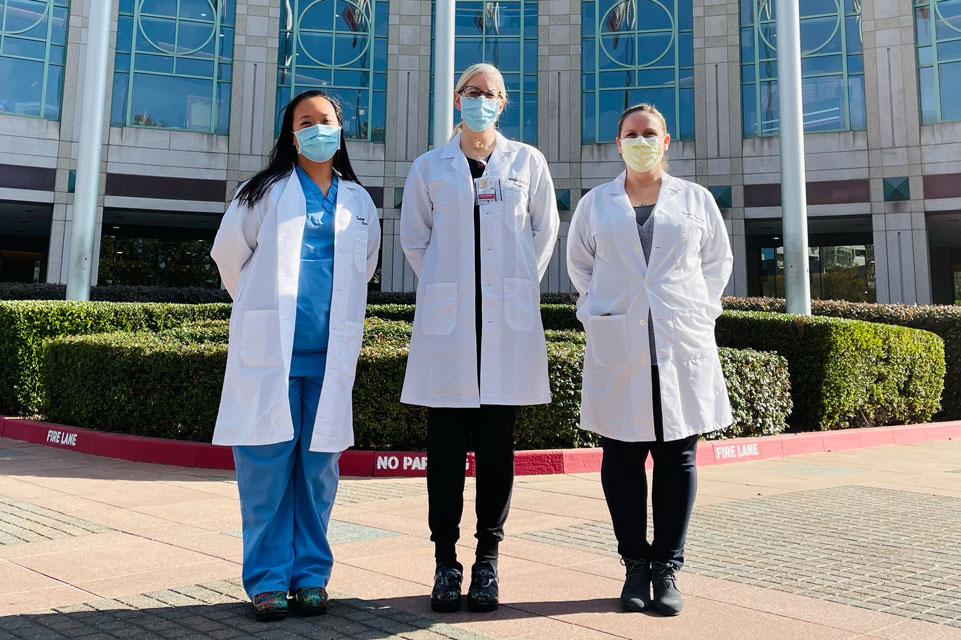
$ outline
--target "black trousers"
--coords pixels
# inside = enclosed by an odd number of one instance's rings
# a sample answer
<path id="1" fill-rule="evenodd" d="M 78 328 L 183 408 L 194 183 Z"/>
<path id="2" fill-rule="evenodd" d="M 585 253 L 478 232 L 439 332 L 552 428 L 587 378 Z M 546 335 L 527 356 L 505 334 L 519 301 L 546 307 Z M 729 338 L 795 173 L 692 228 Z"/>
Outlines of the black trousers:
<path id="1" fill-rule="evenodd" d="M 504 527 L 509 511 L 514 475 L 514 430 L 518 408 L 513 406 L 484 405 L 479 408 L 430 408 L 428 415 L 427 483 L 429 499 L 429 525 L 437 562 L 460 567 L 456 558 L 456 543 L 459 538 L 459 526 L 463 510 L 466 456 L 473 443 L 476 465 L 476 561 L 488 560 L 496 565 L 499 543 L 504 537 Z"/>
<path id="2" fill-rule="evenodd" d="M 654 366 L 654 413 L 656 442 L 627 442 L 606 438 L 601 439 L 603 454 L 601 473 L 602 486 L 611 516 L 620 555 L 625 559 L 670 562 L 680 567 L 684 562 L 684 545 L 695 498 L 697 481 L 695 460 L 698 436 L 694 435 L 684 439 L 665 442 L 663 438 L 663 426 L 657 370 Z M 647 480 L 645 465 L 649 453 L 653 459 L 652 507 L 654 535 L 651 543 L 647 539 Z"/>

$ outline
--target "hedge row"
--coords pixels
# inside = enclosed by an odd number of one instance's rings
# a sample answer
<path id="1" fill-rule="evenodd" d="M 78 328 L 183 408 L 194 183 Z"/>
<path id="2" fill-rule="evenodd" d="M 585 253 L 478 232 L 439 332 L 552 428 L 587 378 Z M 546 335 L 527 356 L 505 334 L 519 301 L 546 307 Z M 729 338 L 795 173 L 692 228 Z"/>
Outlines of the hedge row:
<path id="1" fill-rule="evenodd" d="M 226 360 L 226 322 L 213 322 L 155 333 L 118 333 L 68 337 L 50 341 L 45 349 L 42 375 L 45 413 L 50 420 L 91 428 L 162 437 L 208 441 L 212 435 Z M 411 327 L 409 323 L 368 319 L 354 389 L 355 437 L 358 448 L 423 449 L 426 443 L 425 409 L 399 403 L 404 376 Z M 523 409 L 517 425 L 517 445 L 519 449 L 594 446 L 595 436 L 578 428 L 581 372 L 584 346 L 583 333 L 567 331 L 549 331 L 547 344 L 553 403 Z M 721 355 L 737 422 L 729 429 L 712 437 L 774 434 L 784 429 L 791 406 L 786 360 L 774 354 L 724 349 Z"/>
<path id="2" fill-rule="evenodd" d="M 230 304 L 193 305 L 83 302 L 43 301 L 0 302 L 0 413 L 27 415 L 36 413 L 40 406 L 39 364 L 43 342 L 47 339 L 64 336 L 119 331 L 157 331 L 199 320 L 229 318 Z"/>
<path id="3" fill-rule="evenodd" d="M 939 409 L 945 371 L 944 343 L 939 337 L 929 332 L 902 327 L 828 317 L 810 317 L 768 313 L 727 311 L 717 319 L 716 334 L 719 345 L 736 348 L 747 347 L 776 352 L 787 359 L 790 372 L 794 411 L 791 422 L 798 427 L 824 429 L 927 422 Z"/>
<path id="4" fill-rule="evenodd" d="M 831 316 L 907 327 L 929 331 L 941 337 L 944 343 L 946 363 L 947 367 L 941 404 L 940 419 L 961 419 L 961 306 L 929 306 L 857 303 L 842 301 L 812 300 L 812 314 L 819 316 Z M 784 313 L 786 300 L 770 298 L 731 298 L 723 299 L 725 308 L 733 310 L 754 311 L 764 311 Z"/>

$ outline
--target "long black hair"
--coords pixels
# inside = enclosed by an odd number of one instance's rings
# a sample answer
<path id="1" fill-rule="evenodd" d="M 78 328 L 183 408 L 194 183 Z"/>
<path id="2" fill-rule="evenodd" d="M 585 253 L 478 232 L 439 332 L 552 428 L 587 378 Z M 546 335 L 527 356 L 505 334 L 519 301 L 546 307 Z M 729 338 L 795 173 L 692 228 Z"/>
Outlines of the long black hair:
<path id="1" fill-rule="evenodd" d="M 309 90 L 298 95 L 286 106 L 279 136 L 272 151 L 268 165 L 245 184 L 236 195 L 241 204 L 252 206 L 260 201 L 274 184 L 294 170 L 299 155 L 294 143 L 293 121 L 295 108 L 304 100 L 319 97 L 325 98 L 333 106 L 341 131 L 340 146 L 333 157 L 333 168 L 340 174 L 341 178 L 360 184 L 359 180 L 352 169 L 348 155 L 345 137 L 343 131 L 343 111 L 338 100 L 319 90 Z"/>

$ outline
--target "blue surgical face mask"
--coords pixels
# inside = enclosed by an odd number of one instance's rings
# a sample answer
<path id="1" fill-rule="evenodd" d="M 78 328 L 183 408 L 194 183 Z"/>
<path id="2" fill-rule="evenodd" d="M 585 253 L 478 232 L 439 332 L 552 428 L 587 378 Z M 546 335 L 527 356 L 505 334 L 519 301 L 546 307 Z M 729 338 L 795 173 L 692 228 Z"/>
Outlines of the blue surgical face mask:
<path id="1" fill-rule="evenodd" d="M 299 144 L 299 153 L 309 160 L 316 162 L 324 162 L 330 159 L 340 147 L 341 127 L 321 124 L 317 124 L 294 132 Z"/>
<path id="2" fill-rule="evenodd" d="M 461 96 L 461 112 L 462 118 L 467 127 L 476 132 L 481 132 L 486 130 L 492 126 L 496 121 L 499 115 L 500 99 L 491 99 L 481 96 L 474 98 L 470 98 Z"/>

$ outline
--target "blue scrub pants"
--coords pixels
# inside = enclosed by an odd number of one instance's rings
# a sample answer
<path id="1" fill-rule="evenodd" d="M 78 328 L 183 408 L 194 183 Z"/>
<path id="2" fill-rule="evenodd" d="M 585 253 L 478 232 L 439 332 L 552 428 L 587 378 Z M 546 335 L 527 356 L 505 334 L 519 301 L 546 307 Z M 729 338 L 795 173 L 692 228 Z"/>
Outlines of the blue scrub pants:
<path id="1" fill-rule="evenodd" d="M 241 505 L 243 534 L 243 565 L 242 576 L 245 590 L 249 596 L 268 591 L 291 593 L 302 587 L 327 587 L 333 560 L 327 537 L 328 525 L 338 485 L 340 453 L 310 452 L 309 448 L 321 390 L 323 377 L 292 377 L 288 388 L 295 435 L 291 441 L 261 446 L 234 446 L 233 451 Z"/>

